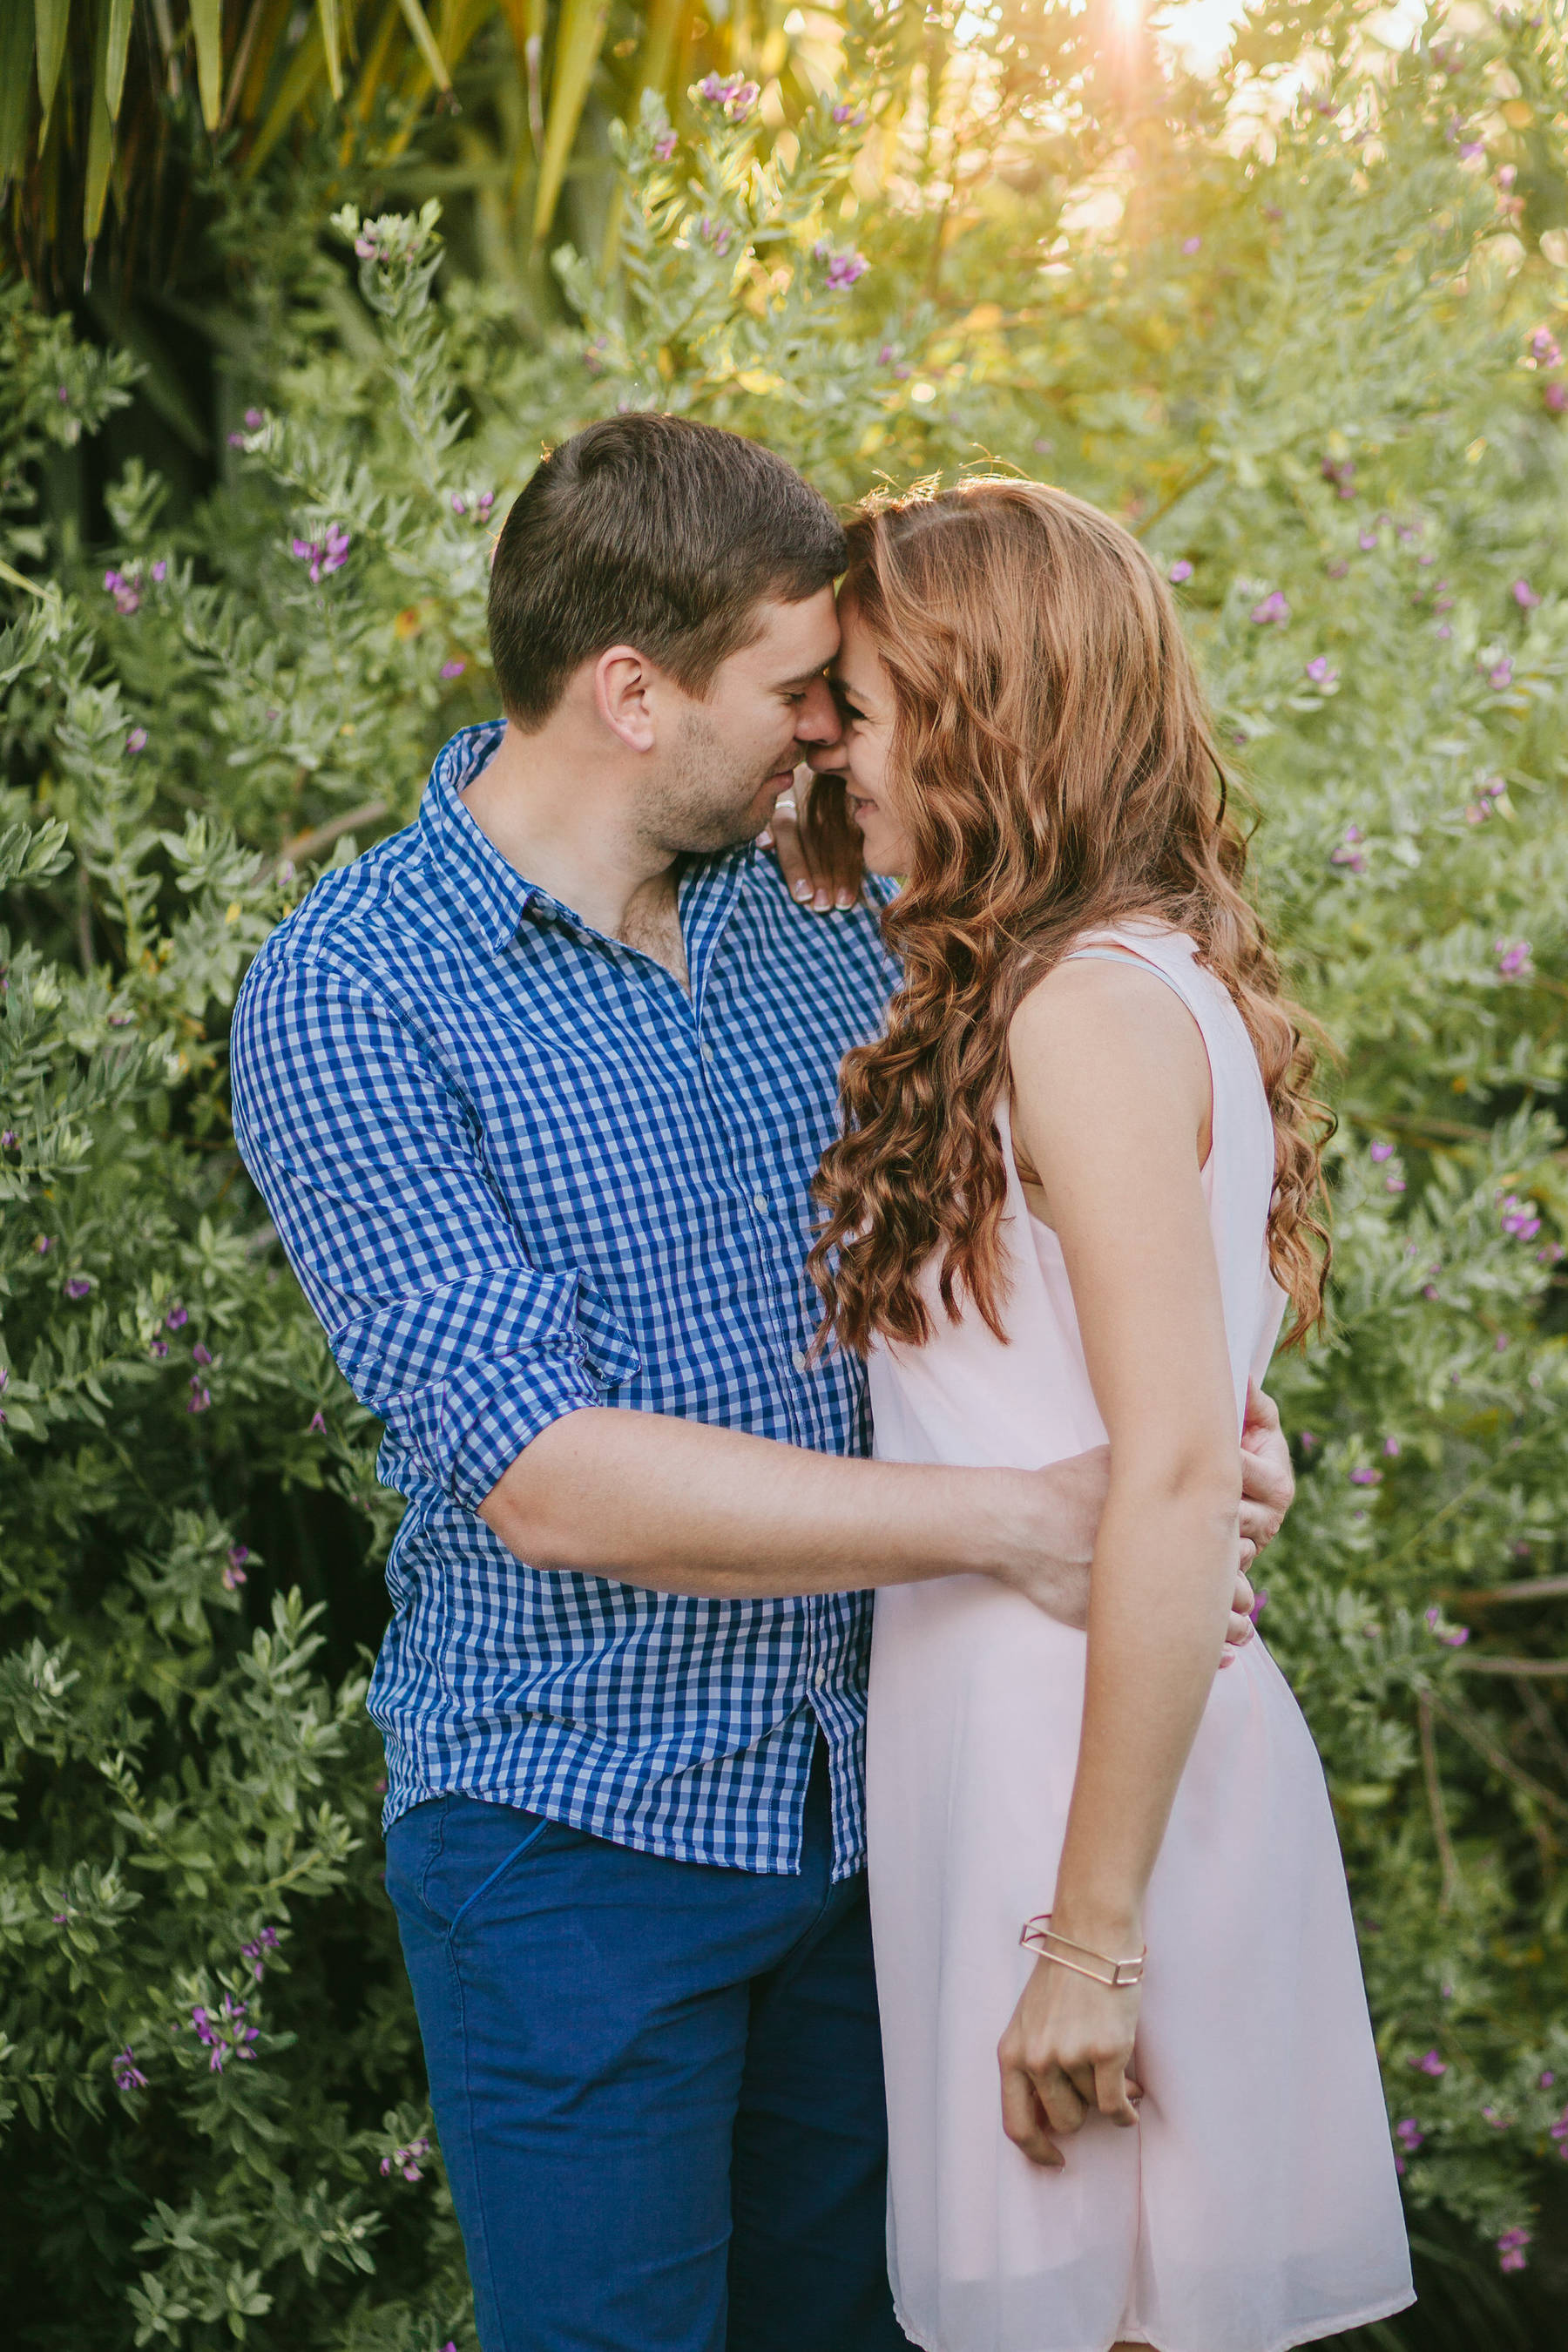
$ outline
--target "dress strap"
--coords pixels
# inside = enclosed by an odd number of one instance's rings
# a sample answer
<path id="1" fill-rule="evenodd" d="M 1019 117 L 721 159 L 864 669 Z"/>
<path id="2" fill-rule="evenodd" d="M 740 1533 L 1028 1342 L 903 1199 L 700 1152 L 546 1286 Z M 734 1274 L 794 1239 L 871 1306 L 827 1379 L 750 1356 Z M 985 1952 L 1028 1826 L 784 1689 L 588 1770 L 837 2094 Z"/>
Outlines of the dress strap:
<path id="1" fill-rule="evenodd" d="M 1176 978 L 1159 962 L 1131 948 L 1121 950 L 1087 947 L 1070 950 L 1058 960 L 1063 963 L 1072 961 L 1104 961 L 1123 964 L 1133 962 L 1165 982 L 1197 1022 L 1202 1034 L 1203 1025 L 1187 993 Z"/>

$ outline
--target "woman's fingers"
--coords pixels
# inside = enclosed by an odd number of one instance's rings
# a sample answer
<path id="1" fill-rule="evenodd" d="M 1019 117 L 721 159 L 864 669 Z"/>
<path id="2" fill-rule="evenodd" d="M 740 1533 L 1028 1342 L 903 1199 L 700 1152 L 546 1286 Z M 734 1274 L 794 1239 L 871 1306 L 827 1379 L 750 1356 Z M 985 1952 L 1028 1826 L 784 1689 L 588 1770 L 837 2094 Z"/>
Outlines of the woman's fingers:
<path id="1" fill-rule="evenodd" d="M 772 848 L 794 898 L 805 908 L 819 913 L 846 909 L 857 904 L 865 876 L 859 835 L 847 820 L 842 789 L 831 779 L 813 786 L 804 800 L 795 793 L 782 796 L 758 845 Z"/>
<path id="2" fill-rule="evenodd" d="M 1093 2102 L 1082 2097 L 1067 2073 L 1053 2061 L 1032 2072 L 1036 2095 L 1052 2131 L 1071 2135 L 1080 2127 Z"/>
<path id="3" fill-rule="evenodd" d="M 1131 2095 L 1137 2087 L 1127 2075 L 1124 2064 L 1119 2060 L 1099 2062 L 1094 2069 L 1095 2102 L 1100 2113 L 1124 2127 L 1136 2125 L 1138 2117 Z"/>
<path id="4" fill-rule="evenodd" d="M 1047 2168 L 1061 2169 L 1066 2159 L 1049 2135 L 1030 2077 L 1021 2066 L 1004 2058 L 1001 2070 L 1003 2123 L 1005 2135 L 1035 2163 Z"/>

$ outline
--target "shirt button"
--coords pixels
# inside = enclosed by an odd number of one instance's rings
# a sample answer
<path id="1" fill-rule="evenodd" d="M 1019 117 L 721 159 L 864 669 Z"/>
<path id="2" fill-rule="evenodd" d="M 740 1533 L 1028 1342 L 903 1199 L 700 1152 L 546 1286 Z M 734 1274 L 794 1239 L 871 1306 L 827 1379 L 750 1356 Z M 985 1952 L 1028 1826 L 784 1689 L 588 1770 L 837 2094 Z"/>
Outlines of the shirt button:
<path id="1" fill-rule="evenodd" d="M 796 1372 L 804 1374 L 807 1369 L 807 1358 L 805 1352 L 797 1349 L 792 1352 L 791 1362 Z"/>
<path id="2" fill-rule="evenodd" d="M 752 1194 L 752 1204 L 759 1213 L 764 1214 L 768 1212 L 769 1204 L 768 1197 L 764 1192 L 759 1192 Z"/>
<path id="3" fill-rule="evenodd" d="M 830 1678 L 830 1671 L 826 1665 L 819 1664 L 813 1671 L 811 1680 L 815 1687 L 821 1689 L 826 1687 Z"/>

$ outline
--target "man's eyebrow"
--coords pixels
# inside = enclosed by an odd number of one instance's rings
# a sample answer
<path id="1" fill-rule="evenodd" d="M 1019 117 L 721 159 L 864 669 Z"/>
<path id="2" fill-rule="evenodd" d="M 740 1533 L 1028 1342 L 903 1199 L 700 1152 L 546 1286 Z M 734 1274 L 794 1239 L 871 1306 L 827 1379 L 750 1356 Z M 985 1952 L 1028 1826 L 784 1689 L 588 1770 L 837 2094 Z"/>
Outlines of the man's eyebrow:
<path id="1" fill-rule="evenodd" d="M 787 691 L 795 688 L 803 688 L 826 676 L 829 666 L 825 663 L 811 667 L 778 683 L 775 690 Z"/>

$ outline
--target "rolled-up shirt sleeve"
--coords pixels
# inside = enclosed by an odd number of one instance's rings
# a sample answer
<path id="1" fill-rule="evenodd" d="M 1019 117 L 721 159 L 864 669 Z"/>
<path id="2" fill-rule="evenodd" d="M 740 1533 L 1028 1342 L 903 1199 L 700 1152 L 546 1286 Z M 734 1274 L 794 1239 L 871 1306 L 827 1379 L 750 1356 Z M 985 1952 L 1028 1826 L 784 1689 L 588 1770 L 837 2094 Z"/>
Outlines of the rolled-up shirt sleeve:
<path id="1" fill-rule="evenodd" d="M 592 1351 L 579 1315 L 583 1286 L 577 1268 L 535 1266 L 488 1176 L 472 1112 L 409 1018 L 362 982 L 313 961 L 263 960 L 250 973 L 237 1006 L 231 1046 L 236 1139 L 345 1380 L 427 1476 L 474 1509 L 534 1436 L 564 1413 L 605 1402 L 607 1389 L 638 1364 L 630 1341 L 596 1303 Z"/>

